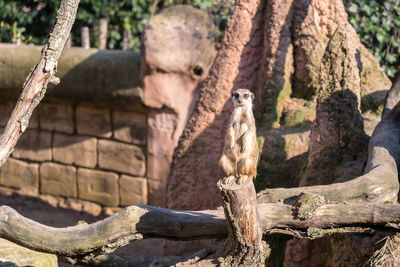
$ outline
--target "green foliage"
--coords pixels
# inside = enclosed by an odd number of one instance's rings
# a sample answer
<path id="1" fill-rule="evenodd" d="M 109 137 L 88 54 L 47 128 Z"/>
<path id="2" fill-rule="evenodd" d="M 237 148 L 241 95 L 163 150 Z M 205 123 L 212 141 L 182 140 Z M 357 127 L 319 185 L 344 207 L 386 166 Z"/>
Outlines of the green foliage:
<path id="1" fill-rule="evenodd" d="M 138 50 L 140 45 L 140 36 L 145 24 L 151 15 L 168 6 L 176 4 L 189 4 L 208 12 L 215 16 L 215 22 L 219 29 L 213 37 L 220 39 L 230 15 L 233 4 L 233 0 L 167 0 L 162 1 L 158 0 L 153 1 L 145 0 L 81 0 L 77 15 L 76 22 L 72 30 L 73 37 L 72 42 L 73 45 L 80 45 L 80 28 L 83 26 L 89 26 L 91 35 L 90 38 L 92 47 L 98 47 L 99 21 L 102 18 L 106 18 L 109 24 L 107 36 L 108 49 L 120 49 L 122 46 L 122 36 L 124 30 L 130 30 L 132 35 L 131 46 L 132 50 Z M 61 0 L 0 0 L 0 42 L 44 44 L 51 27 L 54 23 L 56 18 L 56 12 Z"/>
<path id="2" fill-rule="evenodd" d="M 384 1 L 372 0 L 345 0 L 346 10 L 349 16 L 349 21 L 358 33 L 362 42 L 372 53 L 384 69 L 387 75 L 391 77 L 394 77 L 396 73 L 400 71 L 400 60 L 399 56 L 400 48 L 400 0 L 388 0 Z"/>

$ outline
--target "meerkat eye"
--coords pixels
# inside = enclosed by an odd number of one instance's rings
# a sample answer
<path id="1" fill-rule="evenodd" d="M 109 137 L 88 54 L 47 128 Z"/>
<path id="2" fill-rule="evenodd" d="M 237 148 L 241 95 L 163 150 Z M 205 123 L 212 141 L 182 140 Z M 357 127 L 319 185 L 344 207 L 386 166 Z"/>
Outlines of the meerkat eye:
<path id="1" fill-rule="evenodd" d="M 250 95 L 246 93 L 245 95 L 244 93 L 244 97 L 246 100 L 249 96 Z"/>
<path id="2" fill-rule="evenodd" d="M 239 98 L 239 94 L 238 93 L 234 93 L 233 95 L 237 100 Z"/>

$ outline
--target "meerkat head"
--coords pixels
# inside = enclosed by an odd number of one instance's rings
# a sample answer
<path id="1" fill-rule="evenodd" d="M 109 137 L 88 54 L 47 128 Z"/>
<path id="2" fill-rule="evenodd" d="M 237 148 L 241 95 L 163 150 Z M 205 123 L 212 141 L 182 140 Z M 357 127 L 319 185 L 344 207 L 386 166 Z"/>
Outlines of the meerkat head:
<path id="1" fill-rule="evenodd" d="M 236 89 L 232 94 L 232 101 L 236 107 L 237 106 L 252 105 L 252 102 L 254 98 L 254 94 L 248 90 L 246 89 Z"/>

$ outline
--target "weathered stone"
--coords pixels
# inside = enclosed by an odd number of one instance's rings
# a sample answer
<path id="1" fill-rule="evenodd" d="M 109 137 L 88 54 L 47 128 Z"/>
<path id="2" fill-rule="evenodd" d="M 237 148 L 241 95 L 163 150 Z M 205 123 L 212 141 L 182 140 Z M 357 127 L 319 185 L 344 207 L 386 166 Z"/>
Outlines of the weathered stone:
<path id="1" fill-rule="evenodd" d="M 129 145 L 113 141 L 107 140 L 99 140 L 98 144 L 99 158 L 99 166 L 102 168 L 131 174 L 135 176 L 143 177 L 146 171 L 145 156 L 142 148 L 134 145 Z"/>
<path id="2" fill-rule="evenodd" d="M 75 167 L 71 166 L 67 166 L 59 164 L 53 163 L 43 163 L 40 167 L 40 193 L 66 197 L 77 197 L 76 169 Z"/>
<path id="3" fill-rule="evenodd" d="M 41 129 L 52 131 L 62 132 L 67 133 L 74 133 L 73 112 L 73 107 L 66 105 L 45 103 L 41 103 L 39 107 L 40 121 L 40 125 Z"/>
<path id="4" fill-rule="evenodd" d="M 137 144 L 146 144 L 147 136 L 147 119 L 145 114 L 136 113 L 132 112 L 125 112 L 116 110 L 112 112 L 113 124 L 114 135 L 115 139 L 126 142 Z"/>
<path id="5" fill-rule="evenodd" d="M 178 5 L 167 8 L 149 20 L 145 27 L 143 42 L 144 55 L 146 63 L 151 69 L 159 69 L 166 72 L 188 73 L 194 79 L 204 78 L 212 63 L 215 53 L 214 41 L 209 37 L 211 32 L 214 31 L 214 25 L 210 16 L 205 12 L 194 8 L 188 5 Z"/>
<path id="6" fill-rule="evenodd" d="M 46 131 L 34 130 L 28 130 L 19 138 L 15 151 L 11 155 L 16 158 L 27 159 L 34 161 L 49 161 L 52 159 L 51 146 L 51 133 Z"/>
<path id="7" fill-rule="evenodd" d="M 125 175 L 122 175 L 119 181 L 120 195 L 120 201 L 121 199 L 120 206 L 128 206 L 134 204 L 147 204 L 148 197 L 147 190 L 147 180 L 144 178 L 133 177 Z"/>
<path id="8" fill-rule="evenodd" d="M 53 147 L 53 156 L 55 161 L 61 162 L 67 164 L 75 164 L 79 166 L 87 167 L 92 168 L 96 166 L 97 160 L 97 139 L 93 137 L 85 136 L 70 136 L 62 134 L 54 134 Z"/>
<path id="9" fill-rule="evenodd" d="M 147 177 L 152 179 L 155 180 L 161 181 L 166 180 L 170 168 L 170 164 L 172 160 L 172 157 L 168 155 L 160 154 L 154 155 L 149 153 L 147 156 Z"/>
<path id="10" fill-rule="evenodd" d="M 269 130 L 262 134 L 264 138 L 261 157 L 258 167 L 259 174 L 254 182 L 258 190 L 266 188 L 277 187 L 294 187 L 298 186 L 299 180 L 299 176 L 307 160 L 307 153 L 309 145 L 310 124 L 304 124 L 295 128 L 282 128 Z"/>
<path id="11" fill-rule="evenodd" d="M 31 250 L 13 243 L 9 241 L 4 239 L 0 239 L 0 256 L 1 266 L 7 266 L 11 267 L 16 266 L 21 266 L 44 267 L 57 267 L 58 263 L 57 256 L 52 254 L 44 253 Z"/>
<path id="12" fill-rule="evenodd" d="M 149 179 L 148 182 L 148 191 L 149 189 L 148 196 L 148 204 L 153 206 L 164 207 L 165 207 L 166 202 L 165 198 L 166 186 L 166 181 L 160 181 Z"/>
<path id="13" fill-rule="evenodd" d="M 29 163 L 11 158 L 10 157 L 0 169 L 0 184 L 5 186 L 14 188 L 19 189 L 22 191 L 34 193 L 38 193 L 39 185 L 39 172 L 38 170 L 39 164 Z"/>
<path id="14" fill-rule="evenodd" d="M 315 99 L 309 101 L 299 98 L 289 98 L 282 103 L 283 107 L 280 119 L 280 126 L 287 127 L 295 127 L 305 122 L 313 122 L 315 119 L 315 115 L 316 103 Z"/>
<path id="15" fill-rule="evenodd" d="M 116 207 L 106 207 L 104 208 L 103 209 L 103 213 L 107 216 L 111 216 L 118 212 L 122 210 L 122 208 Z"/>
<path id="16" fill-rule="evenodd" d="M 85 200 L 94 201 L 102 205 L 107 206 L 118 206 L 119 199 L 118 184 L 118 175 L 112 172 L 106 172 L 102 171 L 79 168 L 78 171 L 78 179 L 79 197 Z"/>
<path id="17" fill-rule="evenodd" d="M 300 185 L 330 184 L 336 180 L 351 179 L 361 174 L 364 159 L 367 154 L 368 138 L 364 131 L 363 122 L 360 109 L 361 95 L 360 65 L 358 61 L 359 53 L 358 47 L 360 46 L 358 38 L 353 28 L 347 24 L 338 28 L 329 43 L 322 59 L 319 91 L 316 116 L 310 135 L 310 149 L 307 169 Z M 338 173 L 339 169 L 347 172 Z M 345 167 L 350 164 L 351 168 Z"/>
<path id="18" fill-rule="evenodd" d="M 77 130 L 78 134 L 87 135 L 91 135 L 95 136 L 108 138 L 112 136 L 111 125 L 110 113 L 108 109 L 101 109 L 82 106 L 78 106 L 76 109 L 76 122 Z"/>

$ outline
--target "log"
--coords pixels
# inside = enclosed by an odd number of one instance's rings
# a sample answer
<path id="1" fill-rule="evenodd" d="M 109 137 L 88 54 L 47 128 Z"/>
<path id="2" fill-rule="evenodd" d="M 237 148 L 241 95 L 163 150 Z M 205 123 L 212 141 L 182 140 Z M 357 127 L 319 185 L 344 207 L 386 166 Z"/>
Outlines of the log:
<path id="1" fill-rule="evenodd" d="M 117 248 L 125 245 L 131 241 L 151 237 L 181 240 L 185 240 L 226 237 L 228 233 L 223 210 L 185 211 L 177 211 L 142 205 L 144 206 L 130 206 L 110 217 L 90 225 L 84 224 L 63 228 L 50 227 L 25 218 L 13 209 L 7 206 L 0 206 L 0 237 L 34 250 L 51 253 L 75 259 L 79 262 L 86 262 L 98 255 L 111 252 Z M 265 203 L 258 205 L 263 235 L 278 234 L 307 238 L 317 238 L 331 234 L 340 234 L 345 232 L 370 233 L 377 229 L 387 228 L 398 230 L 400 221 L 400 205 L 375 203 L 322 204 L 305 220 L 295 216 L 293 212 L 294 206 L 282 203 Z"/>
<path id="2" fill-rule="evenodd" d="M 217 184 L 222 200 L 229 235 L 228 236 L 228 241 L 225 262 L 230 264 L 230 266 L 264 266 L 265 257 L 263 251 L 264 247 L 262 243 L 262 235 L 260 218 L 257 209 L 255 186 L 250 178 L 247 183 L 239 185 L 235 183 L 229 184 L 224 184 L 222 178 Z"/>
<path id="3" fill-rule="evenodd" d="M 49 39 L 43 49 L 39 62 L 28 76 L 23 87 L 23 90 L 13 111 L 5 129 L 3 134 L 0 139 L 0 166 L 2 166 L 12 152 L 20 136 L 27 129 L 32 112 L 36 107 L 44 96 L 49 82 L 57 84 L 61 81 L 55 76 L 58 61 L 75 19 L 78 6 L 80 0 L 61 0 L 56 23 L 51 31 Z"/>

